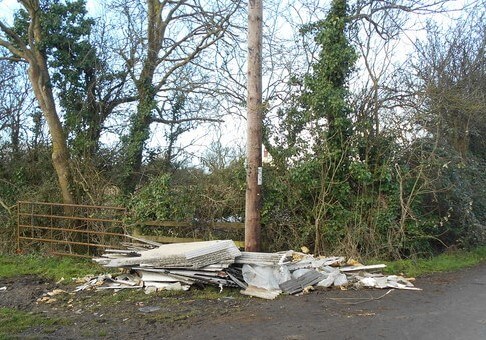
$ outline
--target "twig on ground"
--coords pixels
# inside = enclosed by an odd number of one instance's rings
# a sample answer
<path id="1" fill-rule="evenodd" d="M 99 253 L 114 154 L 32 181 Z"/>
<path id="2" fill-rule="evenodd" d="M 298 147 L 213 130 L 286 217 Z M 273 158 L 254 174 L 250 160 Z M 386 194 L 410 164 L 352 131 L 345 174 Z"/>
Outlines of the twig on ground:
<path id="1" fill-rule="evenodd" d="M 343 304 L 352 305 L 368 302 L 381 299 L 393 291 L 395 289 L 390 289 L 384 294 L 378 297 L 362 298 L 328 298 L 331 300 L 339 302 Z M 344 300 L 359 300 L 357 301 L 351 302 L 347 302 Z"/>

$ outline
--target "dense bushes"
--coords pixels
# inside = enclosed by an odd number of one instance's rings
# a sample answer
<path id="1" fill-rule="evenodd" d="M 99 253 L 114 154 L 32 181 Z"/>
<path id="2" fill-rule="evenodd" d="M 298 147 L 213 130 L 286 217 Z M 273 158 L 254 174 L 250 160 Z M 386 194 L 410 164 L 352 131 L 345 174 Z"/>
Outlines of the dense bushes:
<path id="1" fill-rule="evenodd" d="M 4 144 L 0 153 L 0 252 L 8 252 L 13 251 L 15 246 L 16 226 L 17 219 L 16 212 L 16 202 L 20 200 L 59 201 L 59 194 L 57 184 L 50 160 L 50 153 L 48 149 L 41 146 L 34 149 L 19 150 L 15 153 L 8 153 L 9 148 L 9 144 Z"/>
<path id="2" fill-rule="evenodd" d="M 289 248 L 298 249 L 304 245 L 317 253 L 328 254 L 344 254 L 361 257 L 383 257 L 394 258 L 430 255 L 451 247 L 469 248 L 485 242 L 486 197 L 484 193 L 486 164 L 473 156 L 466 161 L 446 145 L 436 148 L 431 147 L 431 140 L 424 138 L 405 148 L 394 147 L 394 152 L 373 165 L 355 160 L 350 163 L 350 170 L 345 182 L 326 183 L 322 178 L 326 159 L 306 159 L 283 166 L 265 163 L 262 216 L 263 250 L 276 251 Z M 143 221 L 171 220 L 188 222 L 195 227 L 189 231 L 171 230 L 172 236 L 194 236 L 195 229 L 198 237 L 211 237 L 205 227 L 215 221 L 244 221 L 245 171 L 243 159 L 238 159 L 225 166 L 209 171 L 186 168 L 151 176 L 132 196 L 116 200 L 115 204 L 126 204 L 129 211 L 128 225 L 134 225 Z M 0 216 L 2 228 L 2 251 L 13 250 L 15 229 L 15 202 L 20 199 L 56 201 L 56 181 L 52 174 L 30 164 L 27 153 L 13 164 L 3 159 L 1 192 L 2 204 Z M 48 150 L 37 157 L 44 158 L 47 167 L 49 154 Z M 229 235 L 240 240 L 243 235 Z"/>
<path id="3" fill-rule="evenodd" d="M 346 183 L 322 183 L 321 168 L 315 165 L 315 160 L 298 162 L 286 167 L 269 164 L 264 165 L 264 179 L 262 217 L 263 248 L 271 252 L 290 248 L 297 249 L 304 245 L 317 253 L 328 254 L 346 254 L 350 256 L 399 258 L 431 255 L 452 247 L 466 248 L 484 243 L 485 208 L 484 179 L 484 164 L 472 159 L 466 164 L 451 151 L 430 149 L 430 140 L 424 139 L 409 146 L 411 150 L 404 150 L 371 169 L 361 163 L 353 165 Z M 173 220 L 191 222 L 195 226 L 201 227 L 213 221 L 242 221 L 244 217 L 244 194 L 245 188 L 244 165 L 242 161 L 236 161 L 226 168 L 211 173 L 185 169 L 154 177 L 129 200 L 132 222 L 151 220 Z M 340 192 L 340 201 L 328 199 L 324 193 Z"/>

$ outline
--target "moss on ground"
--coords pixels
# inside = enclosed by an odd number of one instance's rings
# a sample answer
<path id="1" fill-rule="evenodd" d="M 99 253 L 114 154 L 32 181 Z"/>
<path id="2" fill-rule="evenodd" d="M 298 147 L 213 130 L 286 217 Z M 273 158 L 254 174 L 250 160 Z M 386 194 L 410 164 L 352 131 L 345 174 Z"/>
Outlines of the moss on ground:
<path id="1" fill-rule="evenodd" d="M 14 337 L 14 335 L 22 333 L 24 330 L 35 327 L 39 329 L 41 333 L 48 334 L 53 332 L 57 326 L 69 324 L 69 320 L 57 317 L 53 318 L 44 315 L 28 312 L 20 311 L 13 308 L 0 308 L 0 339 L 9 339 Z"/>

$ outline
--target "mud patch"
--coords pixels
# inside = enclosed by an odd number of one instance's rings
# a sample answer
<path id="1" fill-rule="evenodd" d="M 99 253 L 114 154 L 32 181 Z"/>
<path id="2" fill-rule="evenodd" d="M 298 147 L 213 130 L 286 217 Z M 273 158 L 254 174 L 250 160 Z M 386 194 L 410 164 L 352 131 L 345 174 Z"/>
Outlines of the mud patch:
<path id="1" fill-rule="evenodd" d="M 38 299 L 43 295 L 56 287 L 55 283 L 37 276 L 31 275 L 26 275 L 5 279 L 0 279 L 0 287 L 6 287 L 5 291 L 0 292 L 0 307 L 15 308 L 21 310 L 27 310 L 31 309 Z"/>

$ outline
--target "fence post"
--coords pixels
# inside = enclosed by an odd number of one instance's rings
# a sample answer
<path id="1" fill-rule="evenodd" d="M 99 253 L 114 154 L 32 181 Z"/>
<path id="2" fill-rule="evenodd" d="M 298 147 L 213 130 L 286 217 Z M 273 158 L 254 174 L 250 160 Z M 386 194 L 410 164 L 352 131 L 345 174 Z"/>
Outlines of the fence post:
<path id="1" fill-rule="evenodd" d="M 20 253 L 21 252 L 20 245 L 20 203 L 18 200 L 17 205 L 17 241 L 17 247 L 16 252 Z"/>

